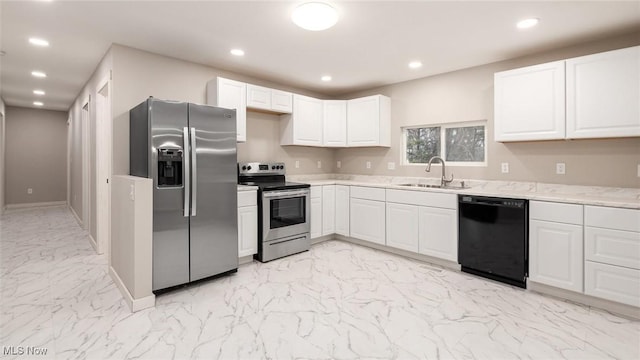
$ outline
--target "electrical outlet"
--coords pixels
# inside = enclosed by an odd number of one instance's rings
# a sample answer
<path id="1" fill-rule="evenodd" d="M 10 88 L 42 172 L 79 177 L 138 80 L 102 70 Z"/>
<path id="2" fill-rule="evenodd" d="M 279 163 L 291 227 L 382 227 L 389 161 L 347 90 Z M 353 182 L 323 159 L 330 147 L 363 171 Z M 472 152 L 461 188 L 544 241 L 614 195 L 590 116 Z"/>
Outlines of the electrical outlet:
<path id="1" fill-rule="evenodd" d="M 366 169 L 371 169 L 371 163 L 372 162 L 368 161 L 366 163 Z"/>
<path id="2" fill-rule="evenodd" d="M 337 161 L 336 166 L 337 168 L 341 168 L 341 161 Z M 640 164 L 639 166 L 639 174 L 640 172 Z"/>
<path id="3" fill-rule="evenodd" d="M 505 162 L 506 163 L 501 163 L 501 172 L 507 174 L 505 173 L 509 173 L 509 163 Z"/>
<path id="4" fill-rule="evenodd" d="M 33 189 L 32 188 L 28 188 L 27 190 L 27 194 L 32 194 L 33 193 Z"/>
<path id="5" fill-rule="evenodd" d="M 296 160 L 295 163 L 295 168 L 299 168 L 300 166 L 300 164 L 299 160 Z"/>
<path id="6" fill-rule="evenodd" d="M 556 166 L 556 174 L 563 175 L 566 173 L 566 167 L 565 163 L 557 163 Z"/>
<path id="7" fill-rule="evenodd" d="M 320 169 L 322 167 L 321 162 L 322 161 L 317 161 L 317 168 Z"/>
<path id="8" fill-rule="evenodd" d="M 395 162 L 388 162 L 388 167 L 387 165 L 388 170 L 394 170 L 395 168 Z"/>

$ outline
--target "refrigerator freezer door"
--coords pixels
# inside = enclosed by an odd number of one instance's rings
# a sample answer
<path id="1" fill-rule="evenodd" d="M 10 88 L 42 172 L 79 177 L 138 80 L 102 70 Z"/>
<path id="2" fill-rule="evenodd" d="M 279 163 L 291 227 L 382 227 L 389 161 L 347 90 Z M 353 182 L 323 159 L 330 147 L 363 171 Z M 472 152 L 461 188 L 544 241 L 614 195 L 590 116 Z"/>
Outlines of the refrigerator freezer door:
<path id="1" fill-rule="evenodd" d="M 183 159 L 182 163 L 184 168 L 186 158 L 189 154 L 188 149 L 183 139 L 183 130 L 187 125 L 188 107 L 187 103 L 169 102 L 152 99 L 148 99 L 151 131 L 150 164 L 151 176 L 154 180 L 153 201 L 153 279 L 152 290 L 158 290 L 182 284 L 189 282 L 189 217 L 184 217 L 184 192 L 188 183 L 184 180 L 182 185 L 173 187 L 169 186 L 158 187 L 158 158 L 157 149 L 169 147 L 182 150 Z"/>
<path id="2" fill-rule="evenodd" d="M 189 127 L 195 129 L 195 137 L 190 144 L 195 147 L 195 162 L 192 157 L 192 183 L 197 190 L 191 204 L 197 204 L 196 212 L 192 212 L 190 230 L 191 282 L 200 279 L 237 269 L 238 265 L 237 216 L 237 167 L 235 110 L 231 110 L 201 105 L 189 104 Z"/>

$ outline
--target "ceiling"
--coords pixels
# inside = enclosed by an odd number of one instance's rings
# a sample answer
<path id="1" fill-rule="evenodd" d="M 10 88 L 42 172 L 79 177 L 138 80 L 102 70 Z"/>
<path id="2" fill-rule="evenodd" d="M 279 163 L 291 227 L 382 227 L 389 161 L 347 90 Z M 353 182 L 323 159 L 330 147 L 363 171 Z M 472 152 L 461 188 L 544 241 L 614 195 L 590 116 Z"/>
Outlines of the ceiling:
<path id="1" fill-rule="evenodd" d="M 7 54 L 0 56 L 0 94 L 7 105 L 31 107 L 34 100 L 42 100 L 46 109 L 67 110 L 112 43 L 116 43 L 310 90 L 332 96 L 526 55 L 542 51 L 640 29 L 640 1 L 327 1 L 337 8 L 340 18 L 333 28 L 318 33 L 299 29 L 290 19 L 291 12 L 301 1 L 0 1 L 0 49 Z M 515 28 L 516 21 L 535 16 L 541 20 L 538 26 L 526 31 Z M 45 38 L 51 43 L 49 47 L 39 48 L 27 43 L 30 37 Z M 44 80 L 31 77 L 32 70 L 43 70 L 49 75 Z M 247 54 L 241 58 L 229 54 L 230 48 L 243 48 Z M 420 60 L 425 66 L 414 70 L 406 66 L 412 60 Z M 320 77 L 327 74 L 334 78 L 331 82 L 320 82 Z M 34 88 L 46 91 L 44 96 L 33 95 Z"/>

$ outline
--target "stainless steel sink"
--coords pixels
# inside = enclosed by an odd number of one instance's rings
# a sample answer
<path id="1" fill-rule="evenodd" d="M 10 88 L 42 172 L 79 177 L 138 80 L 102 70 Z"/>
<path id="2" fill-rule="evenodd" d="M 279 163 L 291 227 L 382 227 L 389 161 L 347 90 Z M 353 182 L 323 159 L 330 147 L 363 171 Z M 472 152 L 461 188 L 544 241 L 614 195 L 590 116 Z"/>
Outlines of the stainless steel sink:
<path id="1" fill-rule="evenodd" d="M 429 188 L 447 189 L 454 190 L 468 189 L 469 187 L 470 186 L 465 186 L 464 183 L 458 186 L 451 185 L 441 186 L 443 185 L 431 184 L 407 183 L 409 184 L 397 184 L 400 186 L 412 187 Z"/>

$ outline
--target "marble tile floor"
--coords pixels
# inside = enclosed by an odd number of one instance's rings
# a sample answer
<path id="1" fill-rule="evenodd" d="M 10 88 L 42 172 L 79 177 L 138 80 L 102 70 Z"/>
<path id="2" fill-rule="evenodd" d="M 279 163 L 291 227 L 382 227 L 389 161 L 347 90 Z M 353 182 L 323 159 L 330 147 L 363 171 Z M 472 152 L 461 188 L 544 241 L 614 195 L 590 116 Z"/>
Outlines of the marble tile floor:
<path id="1" fill-rule="evenodd" d="M 313 246 L 311 251 L 264 264 L 255 262 L 241 266 L 237 274 L 188 287 L 158 296 L 155 308 L 131 314 L 107 272 L 107 259 L 92 250 L 87 236 L 65 206 L 7 212 L 0 219 L 0 342 L 2 359 L 289 359 L 293 358 L 326 359 L 640 359 L 640 322 L 617 317 L 601 310 L 558 300 L 439 267 L 340 241 L 329 241 Z M 6 350 L 19 350 L 47 349 L 46 355 L 9 355 Z"/>

